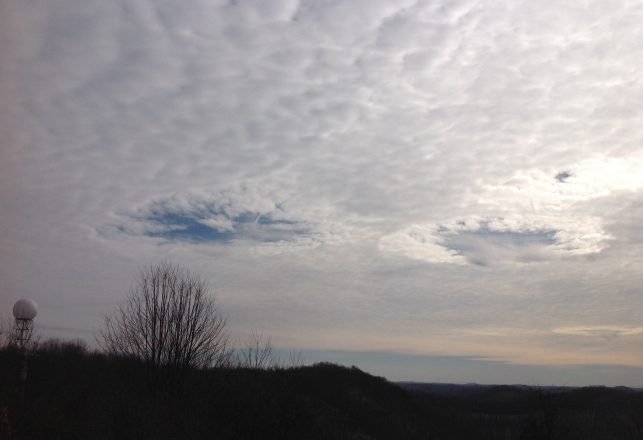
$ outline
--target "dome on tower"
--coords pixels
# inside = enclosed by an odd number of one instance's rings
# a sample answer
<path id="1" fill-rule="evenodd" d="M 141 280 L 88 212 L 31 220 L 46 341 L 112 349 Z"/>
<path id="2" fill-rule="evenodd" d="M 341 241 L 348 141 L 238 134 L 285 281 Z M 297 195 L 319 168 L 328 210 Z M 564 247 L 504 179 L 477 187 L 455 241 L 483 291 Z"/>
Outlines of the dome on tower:
<path id="1" fill-rule="evenodd" d="M 36 316 L 38 312 L 38 307 L 34 300 L 28 299 L 20 299 L 14 304 L 13 309 L 13 314 L 15 319 L 20 320 L 33 320 Z"/>

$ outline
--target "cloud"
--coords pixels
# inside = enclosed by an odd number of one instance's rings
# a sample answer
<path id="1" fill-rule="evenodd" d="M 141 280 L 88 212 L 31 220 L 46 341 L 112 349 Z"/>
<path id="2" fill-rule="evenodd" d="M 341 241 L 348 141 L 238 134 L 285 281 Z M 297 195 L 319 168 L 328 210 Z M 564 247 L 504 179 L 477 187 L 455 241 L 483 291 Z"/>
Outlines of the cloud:
<path id="1" fill-rule="evenodd" d="M 383 237 L 379 244 L 380 249 L 386 252 L 393 252 L 412 258 L 429 262 L 462 264 L 466 262 L 486 266 L 490 264 L 506 262 L 521 263 L 545 262 L 567 257 L 597 253 L 605 248 L 610 237 L 602 228 L 598 219 L 585 218 L 580 221 L 571 221 L 560 218 L 529 215 L 524 217 L 515 216 L 509 217 L 485 217 L 474 216 L 442 223 L 423 226 L 415 225 Z"/>
<path id="2" fill-rule="evenodd" d="M 552 180 L 546 171 L 538 169 L 520 170 L 501 182 L 480 184 L 480 192 L 468 196 L 467 205 L 475 214 L 460 218 L 422 225 L 415 224 L 383 237 L 380 242 L 380 249 L 431 262 L 460 264 L 467 261 L 482 265 L 502 261 L 523 263 L 554 260 L 562 257 L 595 254 L 607 248 L 612 237 L 606 230 L 604 216 L 588 215 L 582 204 L 621 193 L 636 192 L 643 188 L 643 178 L 639 170 L 643 163 L 643 155 L 639 151 L 628 158 L 609 158 L 599 154 L 574 164 L 573 171 L 558 172 Z"/>
<path id="3" fill-rule="evenodd" d="M 402 254 L 416 259 L 439 263 L 448 263 L 461 264 L 465 262 L 464 258 L 460 255 L 458 251 L 442 245 L 440 238 L 437 236 L 440 227 L 431 225 L 424 227 L 415 225 L 406 229 L 381 238 L 379 244 L 379 248 L 384 251 Z"/>
<path id="4" fill-rule="evenodd" d="M 573 176 L 569 171 L 562 171 L 558 173 L 557 173 L 555 177 L 556 180 L 562 183 L 565 183 L 569 178 Z"/>
<path id="5" fill-rule="evenodd" d="M 0 304 L 9 306 L 15 297 L 34 296 L 53 326 L 80 328 L 87 315 L 61 311 L 83 299 L 122 300 L 139 265 L 162 258 L 174 259 L 211 279 L 234 332 L 261 327 L 279 344 L 296 335 L 315 347 L 354 349 L 366 344 L 371 349 L 403 347 L 417 353 L 475 353 L 516 361 L 542 361 L 513 338 L 475 336 L 466 331 L 487 326 L 547 333 L 529 340 L 530 348 L 557 362 L 569 362 L 560 335 L 543 330 L 607 322 L 636 327 L 643 256 L 640 245 L 643 93 L 640 71 L 643 7 L 633 2 L 516 2 L 357 0 L 191 1 L 189 7 L 174 0 L 41 0 L 5 3 L 0 21 L 0 102 L 0 160 Z M 609 356 L 631 363 L 640 351 L 629 336 L 618 352 L 581 352 L 575 359 L 585 362 Z M 105 311 L 94 306 L 92 320 Z"/>
<path id="6" fill-rule="evenodd" d="M 557 334 L 585 337 L 607 339 L 612 339 L 618 337 L 634 336 L 643 334 L 643 327 L 619 326 L 607 326 L 589 326 L 567 327 L 562 327 L 553 329 L 553 332 Z"/>
<path id="7" fill-rule="evenodd" d="M 157 200 L 131 213 L 126 213 L 124 223 L 115 225 L 115 230 L 170 240 L 181 240 L 200 243 L 207 242 L 226 242 L 244 240 L 263 242 L 271 242 L 288 241 L 299 236 L 312 236 L 312 225 L 291 216 L 278 204 L 270 203 L 268 199 L 250 201 L 247 197 L 236 197 L 228 193 L 215 193 L 213 194 L 175 194 L 168 198 Z"/>

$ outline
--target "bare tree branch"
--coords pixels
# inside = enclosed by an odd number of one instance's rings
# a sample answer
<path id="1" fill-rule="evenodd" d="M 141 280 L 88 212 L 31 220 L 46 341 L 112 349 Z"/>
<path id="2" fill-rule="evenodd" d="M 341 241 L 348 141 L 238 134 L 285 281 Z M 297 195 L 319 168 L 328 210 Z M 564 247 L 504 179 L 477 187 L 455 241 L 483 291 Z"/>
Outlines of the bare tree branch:
<path id="1" fill-rule="evenodd" d="M 241 349 L 238 355 L 238 363 L 241 367 L 262 369 L 273 367 L 272 346 L 271 341 L 269 337 L 265 337 L 256 331 L 252 331 L 246 344 L 243 349 Z"/>
<path id="2" fill-rule="evenodd" d="M 123 305 L 115 310 L 105 318 L 104 326 L 98 337 L 98 343 L 107 352 L 119 355 L 141 359 L 151 368 L 168 367 L 182 368 L 191 367 L 203 368 L 225 363 L 230 356 L 228 337 L 225 332 L 225 320 L 208 291 L 205 282 L 197 276 L 177 266 L 165 262 L 145 269 L 139 273 L 137 284 Z"/>
<path id="3" fill-rule="evenodd" d="M 305 364 L 305 359 L 302 352 L 300 351 L 290 351 L 289 356 L 289 358 L 288 367 L 293 368 L 299 368 L 304 366 Z"/>

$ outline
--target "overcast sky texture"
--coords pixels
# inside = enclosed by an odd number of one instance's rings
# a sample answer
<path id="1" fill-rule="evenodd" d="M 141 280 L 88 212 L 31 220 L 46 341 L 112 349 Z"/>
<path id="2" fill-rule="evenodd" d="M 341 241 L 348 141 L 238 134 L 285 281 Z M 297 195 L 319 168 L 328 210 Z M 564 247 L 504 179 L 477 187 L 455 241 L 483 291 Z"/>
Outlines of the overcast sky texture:
<path id="1" fill-rule="evenodd" d="M 0 305 L 5 318 L 17 298 L 31 297 L 41 306 L 37 324 L 41 336 L 93 338 L 104 314 L 125 298 L 141 266 L 167 259 L 206 277 L 236 339 L 256 328 L 282 350 L 303 350 L 307 359 L 339 361 L 397 380 L 578 385 L 599 384 L 643 386 L 643 5 L 640 1 L 455 0 L 0 0 Z"/>

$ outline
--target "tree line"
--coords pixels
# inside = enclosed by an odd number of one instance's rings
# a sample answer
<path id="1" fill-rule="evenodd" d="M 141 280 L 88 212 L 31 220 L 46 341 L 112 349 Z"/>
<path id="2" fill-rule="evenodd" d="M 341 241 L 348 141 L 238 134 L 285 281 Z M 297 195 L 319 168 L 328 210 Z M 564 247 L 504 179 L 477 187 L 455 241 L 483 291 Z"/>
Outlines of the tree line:
<path id="1" fill-rule="evenodd" d="M 0 332 L 0 439 L 150 438 L 159 439 L 189 438 L 252 439 L 443 439 L 584 440 L 643 439 L 643 393 L 634 390 L 595 388 L 556 393 L 506 386 L 490 388 L 483 392 L 446 396 L 412 387 L 406 389 L 358 370 L 322 363 L 304 368 L 300 353 L 292 353 L 287 365 L 275 361 L 270 339 L 255 331 L 242 347 L 233 347 L 226 329 L 226 320 L 202 278 L 176 265 L 164 263 L 143 268 L 125 301 L 107 315 L 98 339 L 101 351 L 88 350 L 83 342 L 46 341 L 30 343 L 29 378 L 23 399 L 19 394 L 18 367 L 24 357 L 10 331 Z"/>

